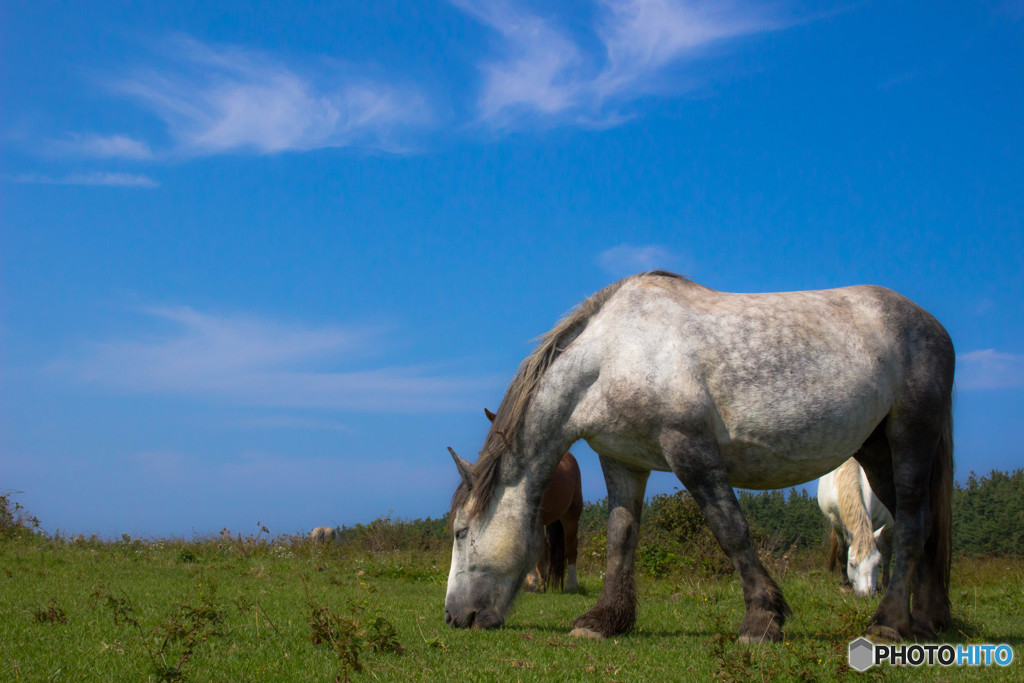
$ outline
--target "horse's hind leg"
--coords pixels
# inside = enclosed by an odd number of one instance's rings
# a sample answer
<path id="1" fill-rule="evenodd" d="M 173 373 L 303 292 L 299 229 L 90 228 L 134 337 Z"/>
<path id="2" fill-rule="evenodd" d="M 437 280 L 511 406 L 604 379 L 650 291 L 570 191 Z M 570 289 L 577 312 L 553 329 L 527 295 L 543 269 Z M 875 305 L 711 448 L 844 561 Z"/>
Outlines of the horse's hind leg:
<path id="1" fill-rule="evenodd" d="M 649 472 L 634 469 L 616 461 L 601 456 L 600 460 L 608 489 L 609 516 L 607 534 L 607 557 L 604 584 L 599 599 L 593 608 L 574 620 L 572 635 L 596 637 L 617 635 L 631 631 L 635 621 L 637 601 L 634 573 L 634 558 L 639 535 L 639 524 L 645 488 Z"/>
<path id="2" fill-rule="evenodd" d="M 862 462 L 874 489 L 877 480 L 881 488 L 875 492 L 895 516 L 892 570 L 886 593 L 869 625 L 869 630 L 892 639 L 917 638 L 934 639 L 936 629 L 948 625 L 948 563 L 943 574 L 943 549 L 938 549 L 932 510 L 939 500 L 932 500 L 932 494 L 941 490 L 934 477 L 948 476 L 948 468 L 941 467 L 939 450 L 943 447 L 942 425 L 937 423 L 934 416 L 942 410 L 921 410 L 915 415 L 904 412 L 897 421 L 891 415 L 886 424 L 886 433 L 892 453 L 889 481 L 868 454 Z M 913 616 L 910 610 L 912 593 L 914 600 Z"/>
<path id="3" fill-rule="evenodd" d="M 778 586 L 767 573 L 752 546 L 748 525 L 739 506 L 717 446 L 711 438 L 694 438 L 675 433 L 662 437 L 662 445 L 669 464 L 700 507 L 719 544 L 732 561 L 741 579 L 746 609 L 746 616 L 740 628 L 739 637 L 741 642 L 781 641 L 783 637 L 781 628 L 791 611 Z"/>

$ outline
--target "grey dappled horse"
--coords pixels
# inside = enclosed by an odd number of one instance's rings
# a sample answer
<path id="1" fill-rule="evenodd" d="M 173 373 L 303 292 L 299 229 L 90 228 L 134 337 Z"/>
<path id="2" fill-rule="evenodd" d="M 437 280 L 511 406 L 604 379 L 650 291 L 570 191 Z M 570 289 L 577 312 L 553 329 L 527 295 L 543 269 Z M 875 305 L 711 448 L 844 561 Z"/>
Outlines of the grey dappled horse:
<path id="1" fill-rule="evenodd" d="M 562 454 L 582 438 L 599 454 L 608 489 L 607 565 L 603 589 L 594 608 L 574 620 L 575 634 L 605 636 L 629 632 L 636 618 L 634 558 L 645 485 L 651 470 L 672 470 L 700 506 L 714 534 L 740 575 L 746 608 L 739 639 L 746 641 L 780 640 L 789 605 L 758 559 L 732 487 L 779 489 L 818 478 L 853 455 L 864 468 L 874 491 L 895 516 L 895 558 L 890 586 L 870 622 L 871 631 L 893 638 L 930 637 L 950 623 L 949 587 L 952 473 L 951 396 L 955 356 L 949 335 L 931 315 L 902 296 L 881 287 L 859 286 L 823 291 L 758 294 L 722 293 L 659 270 L 626 278 L 592 295 L 543 337 L 513 378 L 475 465 L 454 456 L 463 481 L 454 494 L 450 516 L 454 539 L 444 618 L 451 626 L 498 627 L 535 560 L 533 539 L 541 494 Z"/>

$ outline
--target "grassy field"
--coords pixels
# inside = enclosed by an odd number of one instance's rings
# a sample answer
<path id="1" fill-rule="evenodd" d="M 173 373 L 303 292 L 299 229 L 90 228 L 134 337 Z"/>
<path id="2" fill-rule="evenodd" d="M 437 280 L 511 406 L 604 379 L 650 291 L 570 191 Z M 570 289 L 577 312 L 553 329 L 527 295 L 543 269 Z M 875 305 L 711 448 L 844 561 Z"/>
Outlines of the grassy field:
<path id="1" fill-rule="evenodd" d="M 747 648 L 734 642 L 744 604 L 734 576 L 706 578 L 641 577 L 641 603 L 637 629 L 628 636 L 602 641 L 580 640 L 567 636 L 571 619 L 592 605 L 600 588 L 599 558 L 589 556 L 581 566 L 581 594 L 522 594 L 503 629 L 491 632 L 452 630 L 443 624 L 443 604 L 448 558 L 443 548 L 372 553 L 339 547 L 315 548 L 301 537 L 231 536 L 192 541 L 69 541 L 24 533 L 0 541 L 0 680 L 187 680 L 191 681 L 294 680 L 707 680 L 765 681 L 851 679 L 1024 680 L 1024 562 L 1017 560 L 961 560 L 954 563 L 954 629 L 941 636 L 946 643 L 1010 643 L 1017 657 L 1009 668 L 875 668 L 861 675 L 847 668 L 846 645 L 859 634 L 877 602 L 840 594 L 834 576 L 819 568 L 818 552 L 787 568 L 780 582 L 794 611 L 784 643 Z"/>

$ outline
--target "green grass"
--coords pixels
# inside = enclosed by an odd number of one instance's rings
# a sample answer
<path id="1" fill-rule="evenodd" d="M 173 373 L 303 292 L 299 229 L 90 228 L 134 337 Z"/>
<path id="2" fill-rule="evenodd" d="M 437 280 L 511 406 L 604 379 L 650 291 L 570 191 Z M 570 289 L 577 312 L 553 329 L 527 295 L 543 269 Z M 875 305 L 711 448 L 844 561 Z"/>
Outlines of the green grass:
<path id="1" fill-rule="evenodd" d="M 593 604 L 600 587 L 599 568 L 593 557 L 580 568 L 584 594 L 522 594 L 504 628 L 490 632 L 451 630 L 442 621 L 448 557 L 443 550 L 370 554 L 337 547 L 315 549 L 302 539 L 220 538 L 194 542 L 168 541 L 75 542 L 26 534 L 0 541 L 0 680 L 174 680 L 205 681 L 466 679 L 471 680 L 726 680 L 761 681 L 853 679 L 1024 680 L 1024 563 L 1020 560 L 962 560 L 954 563 L 954 629 L 942 635 L 943 642 L 1010 643 L 1017 658 L 1009 668 L 883 668 L 859 674 L 846 668 L 846 647 L 861 631 L 877 602 L 840 594 L 835 577 L 818 568 L 816 559 L 788 572 L 781 584 L 794 611 L 783 643 L 748 648 L 735 642 L 744 604 L 736 578 L 640 578 L 641 605 L 636 630 L 627 636 L 597 642 L 569 637 L 570 620 Z"/>

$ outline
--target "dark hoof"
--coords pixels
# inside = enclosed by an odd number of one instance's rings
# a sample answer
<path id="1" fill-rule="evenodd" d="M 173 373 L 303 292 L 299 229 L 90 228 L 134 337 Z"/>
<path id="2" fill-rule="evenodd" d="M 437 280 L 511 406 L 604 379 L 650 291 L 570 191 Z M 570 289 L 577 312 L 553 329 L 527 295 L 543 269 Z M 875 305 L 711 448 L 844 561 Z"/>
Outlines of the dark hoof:
<path id="1" fill-rule="evenodd" d="M 879 624 L 872 624 L 867 629 L 868 634 L 890 641 L 896 642 L 904 640 L 902 636 L 895 628 Z"/>
<path id="2" fill-rule="evenodd" d="M 913 620 L 911 628 L 912 634 L 915 640 L 919 641 L 932 642 L 936 640 L 936 632 L 929 622 L 923 621 Z"/>
<path id="3" fill-rule="evenodd" d="M 589 631 L 604 637 L 610 637 L 627 633 L 632 630 L 635 620 L 635 615 L 617 613 L 609 609 L 595 608 L 575 619 L 573 623 L 574 630 Z"/>
<path id="4" fill-rule="evenodd" d="M 748 614 L 740 629 L 739 642 L 749 644 L 756 644 L 768 642 L 781 642 L 784 638 L 781 626 L 781 621 L 777 616 L 770 613 L 763 612 Z"/>

